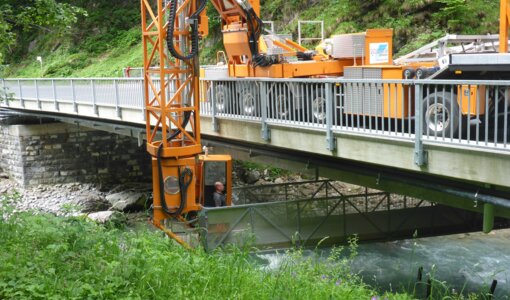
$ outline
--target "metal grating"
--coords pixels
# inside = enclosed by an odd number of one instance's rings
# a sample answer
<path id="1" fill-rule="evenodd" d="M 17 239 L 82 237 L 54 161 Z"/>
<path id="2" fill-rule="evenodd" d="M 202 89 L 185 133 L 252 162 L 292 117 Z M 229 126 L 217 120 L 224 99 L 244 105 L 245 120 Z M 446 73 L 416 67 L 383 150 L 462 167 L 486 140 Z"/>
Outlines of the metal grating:
<path id="1" fill-rule="evenodd" d="M 363 85 L 363 95 L 364 93 L 363 102 L 363 108 L 362 112 L 364 115 L 381 116 L 383 115 L 383 109 L 384 101 L 383 90 L 382 85 L 373 83 Z M 363 79 L 382 79 L 382 69 L 367 68 L 363 68 Z"/>
<path id="2" fill-rule="evenodd" d="M 339 35 L 332 37 L 332 52 L 331 56 L 335 58 L 347 58 L 360 57 L 364 56 L 365 42 L 365 33 L 361 34 L 357 34 Z"/>
<path id="3" fill-rule="evenodd" d="M 347 83 L 345 89 L 344 107 L 345 113 L 352 114 L 361 114 L 363 110 L 363 105 L 362 101 L 363 95 L 363 91 L 360 83 Z M 350 79 L 362 79 L 363 73 L 361 68 L 345 68 L 344 73 L 345 78 Z"/>

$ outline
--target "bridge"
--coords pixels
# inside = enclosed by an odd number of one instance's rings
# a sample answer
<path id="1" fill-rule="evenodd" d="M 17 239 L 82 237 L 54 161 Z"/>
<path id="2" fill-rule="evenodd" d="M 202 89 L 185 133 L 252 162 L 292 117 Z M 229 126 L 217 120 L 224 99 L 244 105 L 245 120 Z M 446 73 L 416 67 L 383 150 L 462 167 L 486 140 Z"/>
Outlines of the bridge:
<path id="1" fill-rule="evenodd" d="M 208 78 L 202 80 L 201 111 L 201 131 L 207 143 L 245 157 L 271 164 L 313 169 L 321 176 L 424 199 L 483 213 L 490 219 L 495 216 L 510 217 L 510 155 L 508 114 L 510 81 L 369 80 L 358 81 L 335 78 L 309 79 L 246 79 Z M 145 130 L 145 116 L 143 93 L 143 78 L 66 78 L 62 79 L 1 79 L 0 87 L 4 91 L 2 108 L 12 113 L 54 118 L 68 122 L 138 137 L 141 144 Z M 467 87 L 467 93 L 458 116 L 449 116 L 458 122 L 458 131 L 444 131 L 439 135 L 433 129 L 443 125 L 436 114 L 434 121 L 423 118 L 425 108 L 423 101 L 439 103 L 438 99 L 451 97 L 459 87 Z M 469 108 L 476 112 L 469 119 L 461 114 Z M 489 109 L 491 97 L 501 104 Z M 395 103 L 384 100 L 391 98 L 398 99 Z"/>

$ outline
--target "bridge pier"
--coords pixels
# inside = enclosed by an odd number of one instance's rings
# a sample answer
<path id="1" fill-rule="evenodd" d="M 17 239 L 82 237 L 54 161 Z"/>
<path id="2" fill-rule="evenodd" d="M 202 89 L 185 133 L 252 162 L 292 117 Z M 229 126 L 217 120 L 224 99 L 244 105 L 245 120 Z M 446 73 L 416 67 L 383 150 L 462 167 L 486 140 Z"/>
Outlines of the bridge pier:
<path id="1" fill-rule="evenodd" d="M 33 123 L 0 125 L 0 167 L 21 185 L 56 184 L 74 182 L 105 183 L 116 183 L 134 181 L 150 181 L 150 160 L 144 148 L 138 146 L 137 139 L 66 123 L 55 123 L 34 124 Z"/>

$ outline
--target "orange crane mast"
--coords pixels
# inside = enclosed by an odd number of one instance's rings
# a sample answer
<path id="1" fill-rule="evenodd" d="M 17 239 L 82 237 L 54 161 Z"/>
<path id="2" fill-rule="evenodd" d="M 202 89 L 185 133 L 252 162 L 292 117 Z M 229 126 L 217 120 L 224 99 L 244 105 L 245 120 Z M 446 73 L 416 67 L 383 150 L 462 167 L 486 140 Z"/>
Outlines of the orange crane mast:
<path id="1" fill-rule="evenodd" d="M 231 184 L 230 180 L 231 158 L 227 156 L 198 155 L 202 152 L 200 137 L 199 82 L 198 42 L 207 25 L 205 11 L 206 0 L 199 1 L 191 0 L 180 1 L 172 0 L 167 2 L 142 0 L 141 4 L 144 63 L 144 92 L 146 115 L 147 150 L 152 157 L 153 181 L 153 224 L 163 230 L 172 238 L 185 246 L 185 242 L 165 227 L 164 221 L 171 218 L 180 219 L 185 215 L 202 209 L 208 183 L 202 179 L 206 172 L 208 162 L 224 163 L 225 168 L 223 175 L 216 179 L 225 183 L 229 192 Z M 228 195 L 226 204 L 230 204 L 230 195 Z"/>
<path id="2" fill-rule="evenodd" d="M 499 36 L 500 40 L 499 45 L 499 49 L 500 53 L 508 53 L 508 32 L 510 25 L 510 0 L 500 0 L 500 29 Z"/>

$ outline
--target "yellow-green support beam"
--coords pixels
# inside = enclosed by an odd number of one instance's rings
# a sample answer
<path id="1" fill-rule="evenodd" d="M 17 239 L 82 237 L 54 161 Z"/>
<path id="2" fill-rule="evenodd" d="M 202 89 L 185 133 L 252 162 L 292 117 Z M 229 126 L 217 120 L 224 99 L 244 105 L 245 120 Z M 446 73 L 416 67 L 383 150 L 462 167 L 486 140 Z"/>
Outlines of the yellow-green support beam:
<path id="1" fill-rule="evenodd" d="M 492 231 L 494 226 L 494 205 L 486 203 L 484 205 L 483 225 L 483 231 L 484 233 L 488 233 Z"/>

